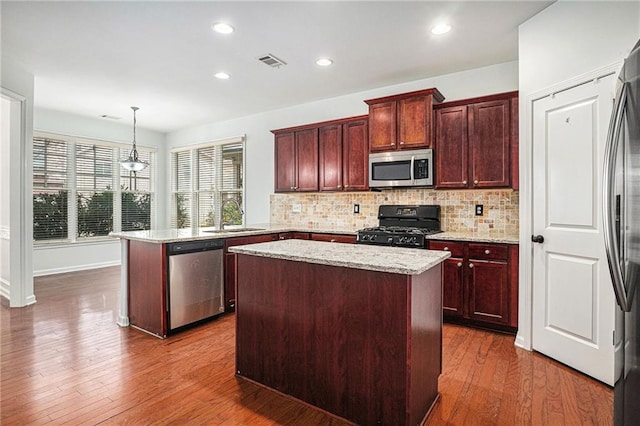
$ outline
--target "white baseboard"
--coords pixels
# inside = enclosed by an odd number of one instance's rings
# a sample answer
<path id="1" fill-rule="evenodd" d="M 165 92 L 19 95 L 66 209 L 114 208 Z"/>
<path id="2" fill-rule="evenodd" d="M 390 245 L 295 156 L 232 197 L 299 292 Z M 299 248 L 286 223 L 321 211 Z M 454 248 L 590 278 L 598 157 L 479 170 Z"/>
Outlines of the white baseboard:
<path id="1" fill-rule="evenodd" d="M 95 269 L 112 266 L 116 266 L 120 265 L 120 259 L 115 261 L 104 262 L 89 264 L 79 265 L 57 268 L 41 270 L 33 272 L 33 276 L 36 277 L 57 274 L 71 272 L 86 270 Z"/>

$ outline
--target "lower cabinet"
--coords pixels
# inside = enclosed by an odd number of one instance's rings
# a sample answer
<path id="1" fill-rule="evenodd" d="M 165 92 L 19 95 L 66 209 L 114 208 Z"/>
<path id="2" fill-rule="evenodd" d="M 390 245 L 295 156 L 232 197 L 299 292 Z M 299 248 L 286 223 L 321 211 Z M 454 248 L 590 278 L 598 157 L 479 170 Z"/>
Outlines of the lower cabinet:
<path id="1" fill-rule="evenodd" d="M 235 310 L 235 299 L 237 279 L 237 254 L 229 252 L 227 248 L 234 246 L 252 244 L 264 242 L 275 241 L 279 239 L 279 235 L 285 235 L 283 234 L 268 234 L 266 235 L 260 235 L 243 237 L 229 238 L 225 240 L 224 267 L 225 307 L 225 311 L 227 312 Z"/>
<path id="2" fill-rule="evenodd" d="M 442 279 L 443 283 L 443 315 L 445 320 L 465 323 L 509 331 L 514 331 L 517 326 L 518 272 L 518 246 L 509 244 L 480 243 L 449 241 L 429 241 L 428 249 L 450 251 L 452 256 L 444 262 Z"/>

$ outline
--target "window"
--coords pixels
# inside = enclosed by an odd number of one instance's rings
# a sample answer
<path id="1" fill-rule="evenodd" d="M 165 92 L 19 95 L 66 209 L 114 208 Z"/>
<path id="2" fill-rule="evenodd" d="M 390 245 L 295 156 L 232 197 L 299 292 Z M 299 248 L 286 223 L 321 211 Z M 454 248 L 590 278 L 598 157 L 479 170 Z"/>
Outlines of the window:
<path id="1" fill-rule="evenodd" d="M 148 161 L 151 165 L 141 172 L 128 172 L 120 167 L 119 160 L 128 157 L 129 147 L 100 141 L 37 133 L 34 137 L 33 172 L 34 241 L 74 242 L 108 236 L 108 232 L 150 229 L 153 203 L 153 188 L 151 178 L 154 155 L 153 151 L 139 147 L 139 155 L 142 160 Z"/>
<path id="2" fill-rule="evenodd" d="M 217 226 L 226 225 L 243 225 L 243 187 L 244 137 L 173 151 L 171 155 L 171 177 L 172 201 L 171 224 L 176 228 Z"/>

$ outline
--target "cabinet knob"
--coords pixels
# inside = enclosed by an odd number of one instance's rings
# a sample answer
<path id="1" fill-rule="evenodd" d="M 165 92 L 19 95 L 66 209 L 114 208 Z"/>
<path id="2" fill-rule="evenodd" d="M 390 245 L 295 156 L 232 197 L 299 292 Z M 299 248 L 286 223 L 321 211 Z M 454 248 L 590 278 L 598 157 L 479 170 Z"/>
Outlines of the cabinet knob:
<path id="1" fill-rule="evenodd" d="M 342 185 L 337 185 L 337 188 L 340 189 L 342 188 Z"/>
<path id="2" fill-rule="evenodd" d="M 293 186 L 291 186 L 290 189 L 293 190 L 296 188 Z"/>
<path id="3" fill-rule="evenodd" d="M 487 255 L 488 255 L 492 252 L 488 249 L 486 249 L 484 253 Z"/>
<path id="4" fill-rule="evenodd" d="M 478 180 L 474 180 L 473 184 L 474 182 L 474 185 L 477 185 L 479 183 Z"/>
<path id="5" fill-rule="evenodd" d="M 459 262 L 455 265 L 459 268 L 463 267 L 462 266 L 462 262 Z"/>
<path id="6" fill-rule="evenodd" d="M 449 251 L 449 248 L 448 247 L 444 247 L 443 251 L 444 250 L 445 251 Z"/>
<path id="7" fill-rule="evenodd" d="M 473 268 L 474 266 L 473 262 L 472 264 L 471 262 L 469 265 L 469 268 Z"/>
<path id="8" fill-rule="evenodd" d="M 285 240 L 285 238 L 286 237 L 282 236 L 278 238 L 281 240 Z"/>
<path id="9" fill-rule="evenodd" d="M 405 142 L 404 141 L 400 141 L 400 143 L 402 146 Z"/>
<path id="10" fill-rule="evenodd" d="M 344 188 L 348 188 L 350 186 L 348 185 L 344 185 Z"/>
<path id="11" fill-rule="evenodd" d="M 462 183 L 465 185 L 467 185 L 468 181 L 467 180 L 463 180 Z"/>
<path id="12" fill-rule="evenodd" d="M 332 242 L 332 243 L 337 241 L 335 239 L 331 239 L 330 242 Z"/>

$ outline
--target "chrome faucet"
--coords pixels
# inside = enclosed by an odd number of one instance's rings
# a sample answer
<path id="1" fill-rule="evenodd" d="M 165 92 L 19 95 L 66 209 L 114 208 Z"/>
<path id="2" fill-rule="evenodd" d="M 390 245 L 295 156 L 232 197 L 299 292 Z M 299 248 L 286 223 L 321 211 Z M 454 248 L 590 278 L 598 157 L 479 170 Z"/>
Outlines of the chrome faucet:
<path id="1" fill-rule="evenodd" d="M 224 229 L 225 225 L 229 225 L 229 223 L 225 223 L 222 218 L 223 216 L 224 208 L 227 204 L 232 203 L 236 206 L 241 216 L 245 214 L 239 202 L 234 198 L 229 198 L 231 199 L 227 199 L 223 200 L 220 206 L 221 221 L 220 228 L 222 230 Z"/>

